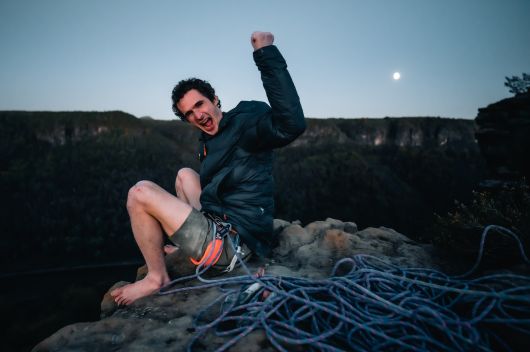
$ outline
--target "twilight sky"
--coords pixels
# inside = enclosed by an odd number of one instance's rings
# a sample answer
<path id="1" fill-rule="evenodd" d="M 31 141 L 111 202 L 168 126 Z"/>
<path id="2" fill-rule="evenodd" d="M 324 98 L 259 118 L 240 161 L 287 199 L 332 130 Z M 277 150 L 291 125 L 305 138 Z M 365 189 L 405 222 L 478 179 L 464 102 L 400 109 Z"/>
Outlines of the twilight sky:
<path id="1" fill-rule="evenodd" d="M 172 88 L 180 79 L 196 76 L 210 81 L 223 104 L 223 110 L 230 110 L 241 100 L 266 100 L 257 68 L 253 61 L 249 36 L 253 30 L 272 31 L 275 36 L 275 42 L 286 59 L 307 117 L 351 117 L 430 116 L 475 118 L 478 108 L 511 95 L 503 84 L 505 77 L 530 71 L 530 0 L 283 0 L 151 1 L 129 0 L 0 0 L 0 110 L 123 110 L 139 117 L 147 115 L 160 119 L 173 119 L 170 96 Z M 397 82 L 391 78 L 396 70 L 402 74 Z"/>

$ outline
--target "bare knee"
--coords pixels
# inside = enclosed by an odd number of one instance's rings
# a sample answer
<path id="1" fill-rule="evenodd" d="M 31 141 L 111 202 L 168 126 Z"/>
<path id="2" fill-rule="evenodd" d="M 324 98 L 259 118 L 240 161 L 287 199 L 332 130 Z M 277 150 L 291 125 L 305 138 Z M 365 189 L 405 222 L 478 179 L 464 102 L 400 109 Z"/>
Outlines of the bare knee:
<path id="1" fill-rule="evenodd" d="M 189 168 L 181 168 L 178 172 L 176 178 L 175 185 L 178 195 L 183 189 L 185 184 L 188 184 L 197 180 L 199 176 L 193 169 Z"/>
<path id="2" fill-rule="evenodd" d="M 137 183 L 132 187 L 130 189 L 128 193 L 127 202 L 127 208 L 129 211 L 138 209 L 146 205 L 148 201 L 153 190 L 157 186 L 153 182 L 149 181 L 142 180 Z"/>

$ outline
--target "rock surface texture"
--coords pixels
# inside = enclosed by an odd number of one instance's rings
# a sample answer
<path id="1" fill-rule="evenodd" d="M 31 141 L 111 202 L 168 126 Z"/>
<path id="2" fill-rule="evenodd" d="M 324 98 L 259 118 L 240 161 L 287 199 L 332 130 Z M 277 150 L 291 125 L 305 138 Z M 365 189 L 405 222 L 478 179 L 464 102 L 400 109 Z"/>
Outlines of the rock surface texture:
<path id="1" fill-rule="evenodd" d="M 66 326 L 37 345 L 32 351 L 139 351 L 184 350 L 195 333 L 192 322 L 200 310 L 214 300 L 221 293 L 217 287 L 208 288 L 161 296 L 155 295 L 141 299 L 126 307 L 117 307 L 107 292 L 101 303 L 101 320 L 94 322 L 78 323 Z M 371 254 L 397 265 L 407 267 L 439 268 L 431 245 L 422 245 L 391 229 L 383 227 L 358 230 L 356 224 L 328 218 L 324 221 L 312 222 L 304 227 L 298 222 L 291 223 L 283 220 L 275 220 L 274 226 L 279 235 L 279 242 L 274 252 L 273 258 L 267 260 L 251 259 L 248 264 L 253 273 L 263 266 L 267 275 L 291 276 L 317 279 L 327 277 L 338 260 L 358 254 Z M 233 351 L 274 351 L 262 330 L 257 330 L 242 339 L 229 350 Z M 171 277 L 177 277 L 189 273 L 192 267 L 180 258 L 178 252 L 165 257 Z M 202 350 L 213 350 L 222 345 L 226 340 L 212 335 L 208 335 L 195 346 Z M 145 268 L 139 268 L 137 279 L 145 275 Z M 231 275 L 243 275 L 243 268 L 238 268 Z M 127 284 L 119 281 L 109 291 L 118 286 Z M 185 285 L 195 285 L 199 282 L 195 280 Z"/>

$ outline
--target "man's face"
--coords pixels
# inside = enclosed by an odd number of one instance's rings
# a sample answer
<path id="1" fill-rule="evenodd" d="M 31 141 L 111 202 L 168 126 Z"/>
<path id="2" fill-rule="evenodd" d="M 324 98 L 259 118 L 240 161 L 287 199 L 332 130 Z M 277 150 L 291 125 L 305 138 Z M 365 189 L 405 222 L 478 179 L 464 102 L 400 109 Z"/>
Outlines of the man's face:
<path id="1" fill-rule="evenodd" d="M 206 133 L 210 135 L 215 135 L 218 131 L 219 123 L 222 117 L 222 110 L 217 106 L 218 100 L 217 95 L 213 102 L 199 92 L 195 89 L 191 89 L 181 98 L 177 104 L 179 111 L 183 113 L 188 122 Z"/>

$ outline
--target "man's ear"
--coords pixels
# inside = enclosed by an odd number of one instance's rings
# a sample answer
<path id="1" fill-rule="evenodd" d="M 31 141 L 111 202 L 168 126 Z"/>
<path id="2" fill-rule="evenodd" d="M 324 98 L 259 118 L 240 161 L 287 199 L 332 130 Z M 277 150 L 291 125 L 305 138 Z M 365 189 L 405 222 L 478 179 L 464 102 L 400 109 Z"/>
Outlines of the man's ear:
<path id="1" fill-rule="evenodd" d="M 221 108 L 221 104 L 220 100 L 216 94 L 214 98 L 213 104 L 219 108 Z"/>

